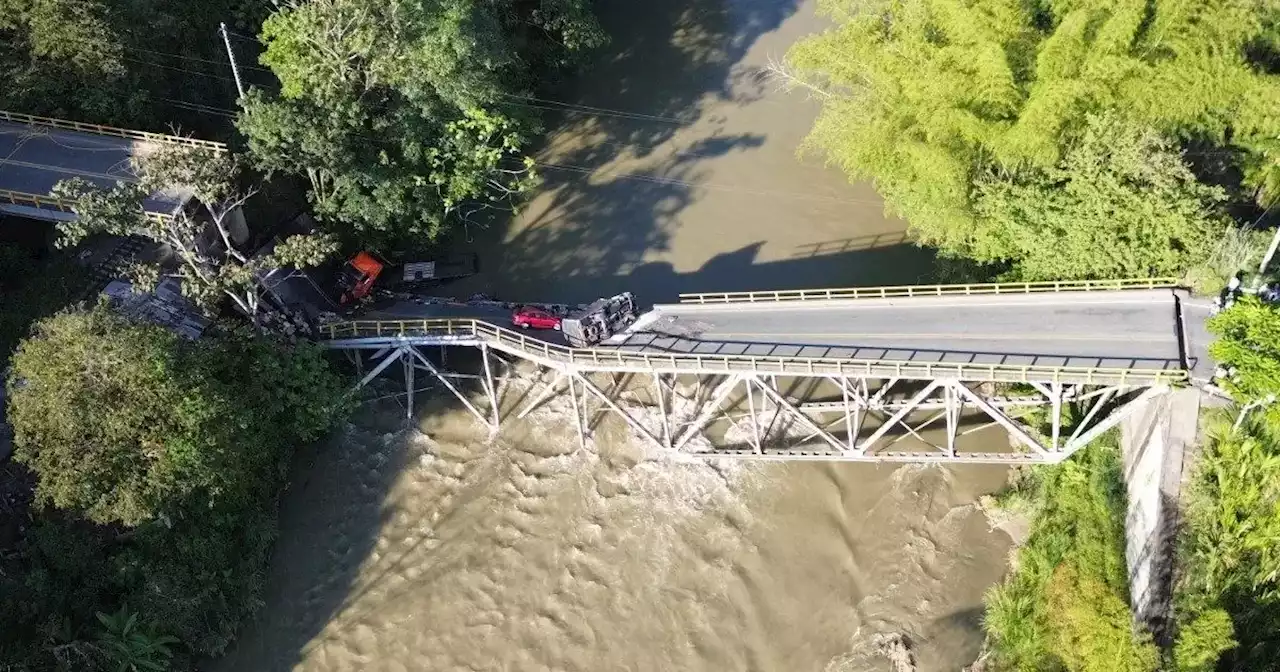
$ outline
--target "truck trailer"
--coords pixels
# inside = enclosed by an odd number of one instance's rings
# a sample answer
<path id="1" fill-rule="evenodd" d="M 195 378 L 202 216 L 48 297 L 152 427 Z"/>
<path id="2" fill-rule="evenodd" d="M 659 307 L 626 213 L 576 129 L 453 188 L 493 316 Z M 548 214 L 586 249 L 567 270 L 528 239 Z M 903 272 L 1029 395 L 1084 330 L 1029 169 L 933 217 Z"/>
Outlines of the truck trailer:
<path id="1" fill-rule="evenodd" d="M 561 321 L 561 330 L 569 344 L 575 347 L 591 347 L 623 331 L 637 319 L 634 297 L 629 291 L 611 297 L 599 299 L 581 310 L 572 313 Z"/>

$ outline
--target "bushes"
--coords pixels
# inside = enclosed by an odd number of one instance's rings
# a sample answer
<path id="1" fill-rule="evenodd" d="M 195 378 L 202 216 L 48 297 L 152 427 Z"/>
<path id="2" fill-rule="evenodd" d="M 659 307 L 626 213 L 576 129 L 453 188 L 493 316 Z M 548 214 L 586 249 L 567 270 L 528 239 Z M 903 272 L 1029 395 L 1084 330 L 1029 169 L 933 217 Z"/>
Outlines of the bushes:
<path id="1" fill-rule="evenodd" d="M 1280 656 L 1280 553 L 1276 540 L 1280 537 L 1280 440 L 1269 416 L 1255 415 L 1236 432 L 1231 432 L 1232 413 L 1212 419 L 1208 438 L 1188 494 L 1180 547 L 1183 570 L 1176 588 L 1176 600 L 1179 640 L 1175 653 L 1180 672 L 1212 669 L 1219 653 L 1225 652 L 1223 670 L 1268 670 Z"/>
<path id="2" fill-rule="evenodd" d="M 1047 612 L 1053 620 L 1050 627 L 1049 653 L 1064 663 L 1067 669 L 1082 672 L 1150 671 L 1157 669 L 1157 650 L 1148 642 L 1135 643 L 1128 604 L 1122 595 L 1097 577 L 1083 574 L 1071 563 L 1063 563 L 1055 569 L 1049 582 L 1046 596 Z"/>
<path id="3" fill-rule="evenodd" d="M 1226 197 L 1222 189 L 1199 184 L 1174 144 L 1153 131 L 1111 113 L 1086 116 L 1082 133 L 1070 143 L 1061 162 L 1044 170 L 1027 171 L 1016 180 L 990 171 L 976 181 L 974 203 L 977 224 L 964 252 L 980 262 L 1012 262 L 1019 277 L 1025 280 L 1174 276 L 1191 267 L 1205 265 L 1228 224 L 1217 207 Z"/>
<path id="4" fill-rule="evenodd" d="M 825 0 L 822 8 L 837 20 L 832 30 L 799 42 L 787 56 L 795 76 L 823 95 L 823 109 L 807 141 L 855 180 L 872 180 L 890 212 L 906 218 L 919 240 L 949 255 L 1008 262 L 1025 278 L 1114 277 L 1180 271 L 1213 255 L 1204 235 L 1220 228 L 1211 181 L 1236 185 L 1235 197 L 1267 205 L 1280 187 L 1280 166 L 1275 160 L 1280 125 L 1272 103 L 1280 93 L 1280 78 L 1273 67 L 1280 37 L 1277 5 L 1247 0 L 1078 0 L 1070 2 L 1011 2 L 1004 0 Z M 1130 125 L 1110 155 L 1089 140 L 1098 114 L 1112 111 Z M 1215 174 L 1198 185 L 1184 164 L 1178 142 L 1216 160 Z"/>
<path id="5" fill-rule="evenodd" d="M 15 427 L 15 457 L 30 466 L 38 477 L 37 496 L 48 508 L 39 511 L 22 550 L 19 571 L 0 577 L 0 662 L 54 665 L 70 652 L 81 652 L 81 667 L 99 659 L 105 648 L 98 612 L 111 614 L 126 606 L 135 617 L 131 632 L 159 642 L 169 635 L 180 637 L 184 653 L 217 654 L 230 642 L 240 621 L 259 606 L 263 574 L 275 533 L 276 499 L 294 448 L 319 437 L 342 409 L 340 383 L 314 347 L 288 347 L 239 332 L 209 332 L 200 341 L 185 341 L 158 327 L 133 324 L 101 307 L 92 311 L 66 312 L 41 322 L 16 352 L 9 384 L 11 417 Z"/>
<path id="6" fill-rule="evenodd" d="M 337 385 L 317 353 L 304 347 L 291 353 L 267 342 L 232 333 L 192 344 L 159 327 L 133 324 L 101 307 L 94 311 L 66 313 L 38 324 L 32 337 L 22 344 L 13 357 L 11 420 L 15 431 L 15 459 L 30 466 L 40 478 L 37 493 L 42 502 L 81 513 L 95 522 L 133 526 L 166 515 L 172 517 L 195 499 L 206 507 L 239 510 L 275 491 L 293 443 L 312 441 L 325 426 L 336 401 L 328 391 Z"/>
<path id="7" fill-rule="evenodd" d="M 1127 606 L 1127 576 L 1123 550 L 1125 502 L 1118 446 L 1102 439 L 1079 453 L 1066 463 L 1034 469 L 1000 501 L 1002 506 L 1023 508 L 1033 519 L 1029 540 L 1019 552 L 1017 566 L 1006 580 L 988 591 L 984 621 L 998 669 L 1149 672 L 1155 669 L 1156 651 L 1149 638 L 1137 639 L 1132 635 L 1131 619 Z"/>
<path id="8" fill-rule="evenodd" d="M 1280 309 L 1253 296 L 1243 296 L 1230 308 L 1211 318 L 1208 323 L 1210 331 L 1218 337 L 1210 346 L 1210 354 L 1220 366 L 1236 369 L 1234 374 L 1218 381 L 1238 402 L 1245 404 L 1263 399 L 1270 395 L 1280 395 Z M 1280 406 L 1272 404 L 1267 409 L 1268 422 L 1280 426 Z"/>

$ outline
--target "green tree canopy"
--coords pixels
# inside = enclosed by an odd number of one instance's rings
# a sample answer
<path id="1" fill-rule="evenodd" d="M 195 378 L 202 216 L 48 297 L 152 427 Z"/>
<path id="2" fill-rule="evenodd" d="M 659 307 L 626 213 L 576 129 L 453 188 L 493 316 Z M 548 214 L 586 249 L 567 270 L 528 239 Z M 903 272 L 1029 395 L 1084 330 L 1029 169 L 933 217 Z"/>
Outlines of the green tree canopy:
<path id="1" fill-rule="evenodd" d="M 261 327 L 259 278 L 266 272 L 286 267 L 305 268 L 320 264 L 336 250 L 336 242 L 324 234 L 290 235 L 270 252 L 253 255 L 235 235 L 234 222 L 241 217 L 240 207 L 256 192 L 239 187 L 241 162 L 238 156 L 219 151 L 172 146 L 161 148 L 134 162 L 138 181 L 118 183 L 108 190 L 77 177 L 57 183 L 52 194 L 71 203 L 77 218 L 59 223 L 59 247 L 74 246 L 92 234 L 103 233 L 120 236 L 140 235 L 168 248 L 176 259 L 183 294 L 212 314 L 223 300 L 229 300 Z M 190 205 L 166 218 L 149 215 L 144 209 L 144 200 L 156 192 L 186 190 L 193 194 Z M 166 269 L 159 262 L 137 265 L 130 270 L 135 285 L 145 290 L 152 290 Z M 283 330 L 293 326 L 276 320 L 275 325 Z"/>
<path id="2" fill-rule="evenodd" d="M 134 525 L 169 514 L 195 499 L 211 506 L 236 508 L 271 494 L 282 467 L 280 456 L 295 442 L 311 440 L 328 427 L 340 387 L 317 353 L 306 347 L 290 353 L 269 342 L 230 334 L 189 342 L 157 326 L 133 324 L 102 307 L 86 312 L 67 312 L 42 321 L 14 353 L 9 381 L 10 419 L 15 431 L 15 459 L 28 465 L 38 476 L 37 497 L 59 508 L 81 512 L 95 522 Z"/>
<path id="3" fill-rule="evenodd" d="M 1229 308 L 1209 319 L 1208 326 L 1210 331 L 1218 337 L 1209 347 L 1209 353 L 1221 366 L 1234 369 L 1234 374 L 1219 381 L 1240 403 L 1247 403 L 1275 395 L 1280 396 L 1280 309 L 1251 296 L 1244 296 Z M 1267 409 L 1267 416 L 1276 422 L 1280 422 L 1280 404 L 1271 404 Z"/>
<path id="4" fill-rule="evenodd" d="M 522 153 L 534 124 L 513 105 L 532 84 L 533 69 L 550 67 L 574 52 L 602 44 L 604 37 L 583 0 L 561 0 L 534 6 L 509 0 L 482 3 L 471 0 L 386 1 L 360 0 L 314 0 L 286 3 L 264 23 L 262 37 L 268 48 L 261 60 L 277 74 L 282 86 L 279 96 L 256 91 L 249 96 L 239 125 L 258 164 L 267 171 L 308 176 L 315 209 L 332 229 L 369 244 L 420 246 L 434 239 L 450 221 L 474 217 L 505 205 L 532 183 L 532 163 Z"/>
<path id="5" fill-rule="evenodd" d="M 824 92 L 824 108 L 808 141 L 853 177 L 873 180 L 892 212 L 906 217 L 924 242 L 962 254 L 980 226 L 972 202 L 974 182 L 990 171 L 1001 177 L 1029 170 L 1053 171 L 1090 112 L 1117 108 L 1142 125 L 1176 137 L 1206 141 L 1225 153 L 1237 152 L 1248 183 L 1280 194 L 1280 118 L 1274 101 L 1280 100 L 1280 78 L 1257 64 L 1274 59 L 1280 39 L 1280 6 L 1261 0 L 1048 0 L 825 0 L 822 7 L 839 21 L 834 29 L 798 44 L 789 55 L 789 63 Z"/>
<path id="6" fill-rule="evenodd" d="M 264 0 L 207 0 L 175 3 L 164 0 L 0 0 L 0 72 L 6 85 L 0 89 L 0 109 L 163 132 L 176 126 L 211 138 L 228 133 L 225 119 L 207 114 L 200 106 L 231 107 L 236 95 L 226 63 L 226 54 L 216 31 L 219 21 L 226 21 L 235 28 L 255 30 L 272 5 Z"/>
<path id="7" fill-rule="evenodd" d="M 1183 162 L 1179 151 L 1157 133 L 1112 114 L 1088 115 L 1081 137 L 1075 140 L 1057 164 L 1045 170 L 1032 170 L 1014 181 L 990 173 L 978 179 L 974 201 L 976 223 L 972 236 L 965 244 L 966 255 L 982 263 L 1011 263 L 1023 280 L 1040 280 L 1174 275 L 1195 264 L 1204 263 L 1227 227 L 1226 219 L 1215 206 L 1226 197 L 1220 188 L 1202 185 Z"/>

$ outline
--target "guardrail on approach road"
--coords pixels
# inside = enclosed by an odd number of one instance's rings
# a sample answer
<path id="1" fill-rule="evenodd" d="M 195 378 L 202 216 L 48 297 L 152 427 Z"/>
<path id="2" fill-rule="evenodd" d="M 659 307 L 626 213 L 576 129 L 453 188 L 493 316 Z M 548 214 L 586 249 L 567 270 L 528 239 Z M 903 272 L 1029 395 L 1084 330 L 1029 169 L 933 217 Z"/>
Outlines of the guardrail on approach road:
<path id="1" fill-rule="evenodd" d="M 1078 291 L 1103 291 L 1174 288 L 1180 285 L 1176 278 L 1149 278 L 1141 279 L 1057 281 L 1010 283 L 982 283 L 935 285 L 913 285 L 795 290 L 776 290 L 733 292 L 688 293 L 680 294 L 680 303 L 703 304 L 736 303 L 768 303 L 792 301 L 810 301 L 885 298 L 906 298 L 1000 294 L 1021 294 Z"/>

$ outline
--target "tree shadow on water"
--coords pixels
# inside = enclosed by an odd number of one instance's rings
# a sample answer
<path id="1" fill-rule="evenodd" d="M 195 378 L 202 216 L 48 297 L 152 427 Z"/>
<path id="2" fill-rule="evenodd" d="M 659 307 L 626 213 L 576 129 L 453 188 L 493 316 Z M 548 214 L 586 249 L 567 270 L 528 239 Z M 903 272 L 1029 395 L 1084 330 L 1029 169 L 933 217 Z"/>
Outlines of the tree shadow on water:
<path id="1" fill-rule="evenodd" d="M 763 35 L 778 28 L 798 8 L 799 0 L 657 0 L 641 3 L 626 0 L 599 2 L 597 12 L 612 41 L 583 71 L 563 83 L 509 104 L 542 109 L 549 125 L 546 141 L 535 156 L 543 182 L 518 217 L 492 223 L 486 231 L 468 230 L 462 247 L 472 247 L 482 257 L 482 275 L 467 289 L 506 294 L 529 292 L 522 300 L 584 300 L 599 295 L 590 286 L 595 279 L 612 277 L 640 264 L 648 253 L 668 251 L 681 211 L 706 194 L 707 161 L 760 148 L 767 139 L 766 133 L 729 127 L 726 111 L 756 101 L 764 92 L 758 77 L 741 63 L 748 49 Z"/>
<path id="2" fill-rule="evenodd" d="M 353 423 L 335 432 L 325 443 L 300 450 L 291 467 L 290 481 L 281 499 L 279 526 L 281 532 L 267 573 L 262 610 L 244 624 L 225 657 L 203 663 L 199 669 L 228 672 L 289 670 L 310 657 L 314 648 L 323 659 L 335 650 L 346 656 L 361 640 L 344 641 L 347 630 L 362 627 L 368 607 L 362 601 L 370 591 L 385 591 L 397 588 L 423 590 L 458 561 L 451 556 L 429 562 L 428 535 L 426 524 L 405 526 L 405 518 L 416 519 L 416 512 L 404 510 L 403 487 L 396 487 L 403 474 L 418 467 L 424 451 L 412 432 L 406 433 L 404 407 L 388 398 L 360 408 Z M 460 406 L 451 395 L 420 392 L 415 419 L 459 412 Z M 370 398 L 401 391 L 397 374 L 390 373 L 365 391 Z M 460 474 L 470 468 L 475 456 L 457 455 L 450 462 Z"/>

